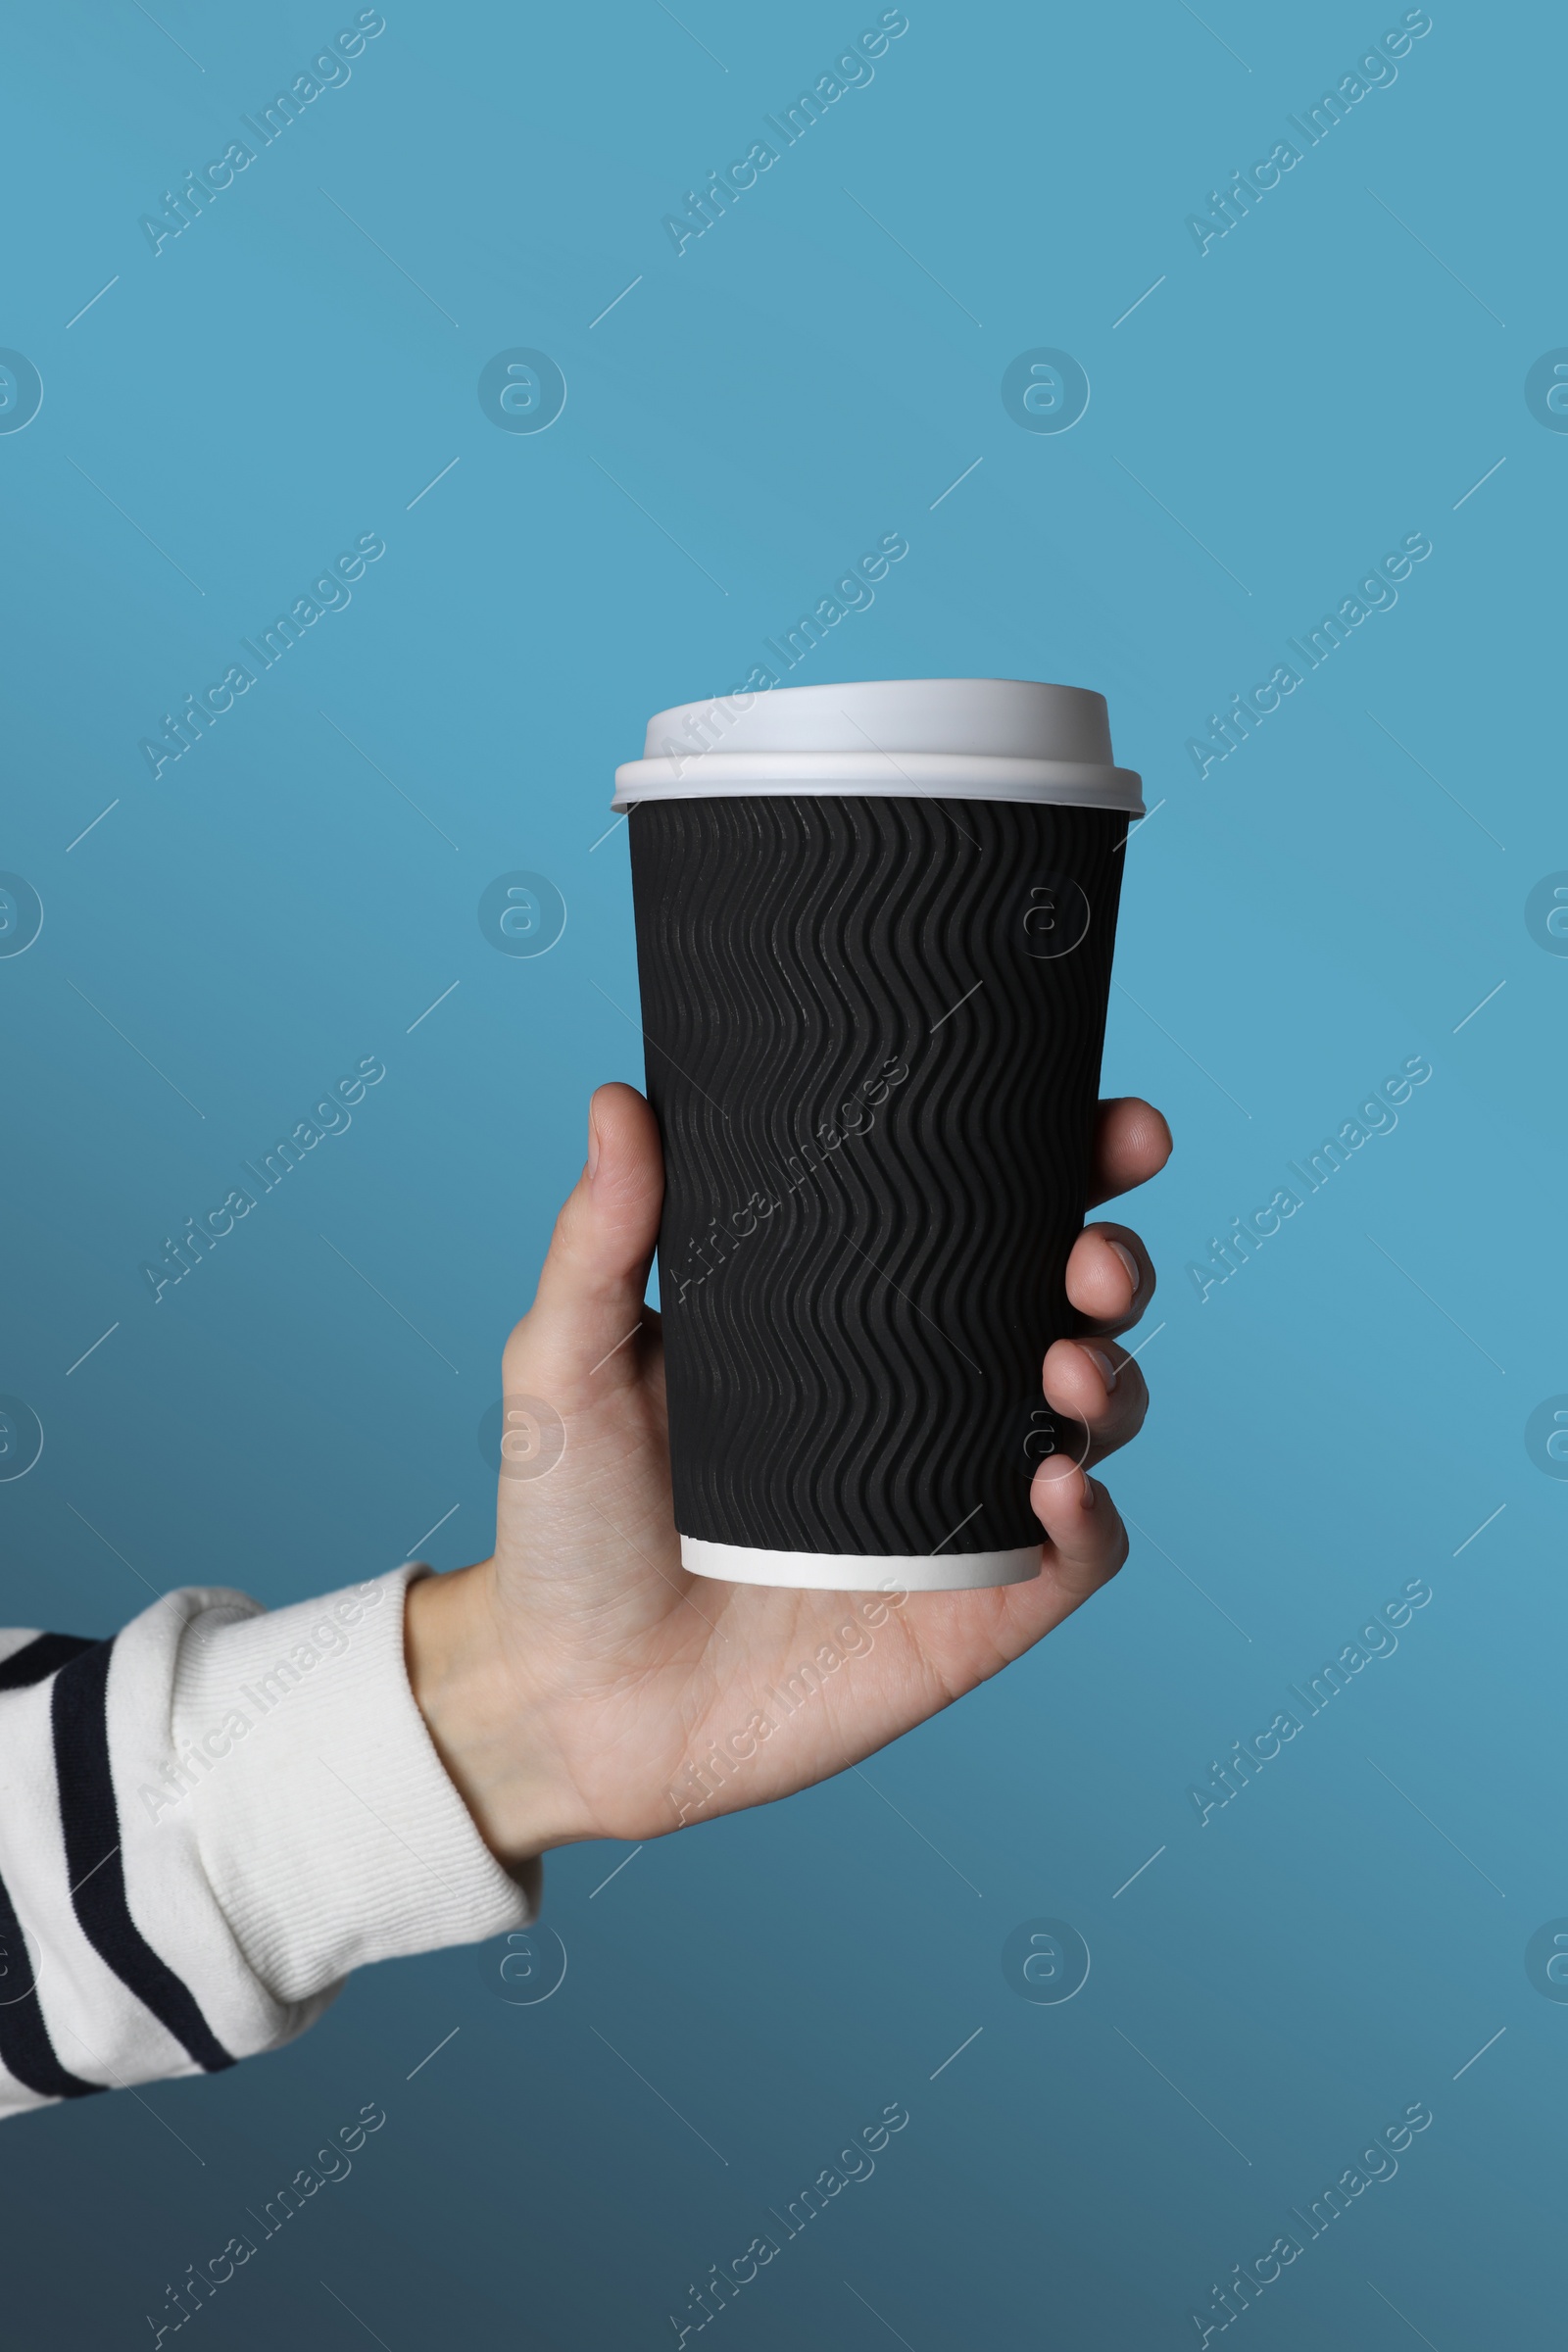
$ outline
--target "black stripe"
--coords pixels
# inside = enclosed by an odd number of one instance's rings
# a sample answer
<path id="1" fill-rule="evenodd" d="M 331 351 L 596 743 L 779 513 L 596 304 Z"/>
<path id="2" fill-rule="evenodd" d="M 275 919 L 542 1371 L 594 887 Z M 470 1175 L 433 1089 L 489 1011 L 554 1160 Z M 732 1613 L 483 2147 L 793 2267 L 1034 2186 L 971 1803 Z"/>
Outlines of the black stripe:
<path id="1" fill-rule="evenodd" d="M 94 1643 L 87 1638 L 43 1632 L 0 1662 L 0 1690 L 29 1686 L 41 1681 Z"/>
<path id="2" fill-rule="evenodd" d="M 143 1937 L 128 1907 L 109 1751 L 106 1698 L 113 1641 L 92 1644 L 59 1671 L 53 1685 L 52 1705 L 56 1773 L 66 1853 L 75 1914 L 83 1933 L 109 1966 L 205 2071 L 218 2071 L 236 2063 L 215 2036 L 191 1991 Z"/>
<path id="3" fill-rule="evenodd" d="M 78 2078 L 62 2065 L 52 2045 L 35 1986 L 19 1999 L 9 1993 L 14 1970 L 19 1978 L 31 1967 L 19 1920 L 4 1881 L 0 1878 L 0 1950 L 6 1974 L 0 1981 L 0 2060 L 15 2079 L 43 2098 L 73 2098 L 88 2095 L 107 2087 Z"/>

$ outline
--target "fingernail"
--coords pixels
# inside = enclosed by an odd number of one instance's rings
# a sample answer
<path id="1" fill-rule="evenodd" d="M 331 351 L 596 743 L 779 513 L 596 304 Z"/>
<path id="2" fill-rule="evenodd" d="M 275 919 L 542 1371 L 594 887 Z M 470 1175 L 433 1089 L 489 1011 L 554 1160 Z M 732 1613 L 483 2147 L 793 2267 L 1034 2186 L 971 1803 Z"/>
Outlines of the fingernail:
<path id="1" fill-rule="evenodd" d="M 1113 1391 L 1117 1385 L 1118 1370 L 1104 1350 L 1087 1343 L 1079 1342 L 1081 1348 L 1094 1362 L 1101 1372 L 1103 1384 L 1107 1392 Z"/>
<path id="2" fill-rule="evenodd" d="M 1142 1279 L 1141 1269 L 1137 1260 L 1131 1251 L 1117 1241 L 1111 1240 L 1109 1246 L 1120 1259 L 1127 1270 L 1135 1298 L 1140 1288 Z"/>
<path id="3" fill-rule="evenodd" d="M 1081 1473 L 1082 1494 L 1081 1498 L 1081 1507 L 1086 1510 L 1095 1508 L 1096 1498 L 1094 1484 L 1086 1473 Z"/>
<path id="4" fill-rule="evenodd" d="M 590 1112 L 587 1158 L 586 1163 L 587 1174 L 591 1182 L 596 1172 L 600 1156 L 600 1145 L 596 1125 Z"/>

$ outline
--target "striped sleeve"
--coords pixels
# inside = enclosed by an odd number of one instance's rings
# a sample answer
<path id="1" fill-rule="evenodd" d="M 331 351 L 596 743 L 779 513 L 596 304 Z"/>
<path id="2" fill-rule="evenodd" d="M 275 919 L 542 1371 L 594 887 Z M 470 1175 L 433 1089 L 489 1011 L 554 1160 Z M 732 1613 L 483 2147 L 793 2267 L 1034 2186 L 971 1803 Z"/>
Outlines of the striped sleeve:
<path id="1" fill-rule="evenodd" d="M 173 1592 L 108 1641 L 27 1632 L 0 1633 L 0 2114 L 160 2078 L 216 2071 L 294 2038 L 321 2014 L 355 1966 L 521 1928 L 537 1912 L 540 1865 L 509 1874 L 489 1852 L 438 1759 L 407 1681 L 402 1610 L 414 1568 L 270 1613 L 237 1592 L 200 1588 Z"/>

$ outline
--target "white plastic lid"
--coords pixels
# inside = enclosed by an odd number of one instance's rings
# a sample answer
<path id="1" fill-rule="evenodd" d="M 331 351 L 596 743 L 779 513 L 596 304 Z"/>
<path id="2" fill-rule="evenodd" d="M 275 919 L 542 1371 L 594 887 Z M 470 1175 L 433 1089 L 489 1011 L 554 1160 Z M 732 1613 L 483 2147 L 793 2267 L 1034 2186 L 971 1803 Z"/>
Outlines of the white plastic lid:
<path id="1" fill-rule="evenodd" d="M 1105 701 L 1095 691 L 1047 683 L 1002 679 L 911 679 L 776 689 L 687 704 L 656 713 L 648 724 L 644 757 L 616 768 L 613 808 L 624 810 L 646 801 L 804 793 L 935 797 L 1064 804 L 1143 814 L 1140 776 L 1113 763 Z"/>

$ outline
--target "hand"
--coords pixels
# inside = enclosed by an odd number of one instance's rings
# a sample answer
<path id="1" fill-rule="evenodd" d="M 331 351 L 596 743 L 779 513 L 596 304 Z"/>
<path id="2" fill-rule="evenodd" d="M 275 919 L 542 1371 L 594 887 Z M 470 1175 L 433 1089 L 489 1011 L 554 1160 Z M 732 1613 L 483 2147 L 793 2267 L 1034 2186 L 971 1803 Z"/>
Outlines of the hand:
<path id="1" fill-rule="evenodd" d="M 959 1697 L 1032 1646 L 1117 1571 L 1128 1553 L 1125 1530 L 1102 1486 L 1059 1455 L 1041 1464 L 1030 1496 L 1046 1537 L 1038 1581 L 970 1592 L 846 1594 L 718 1583 L 684 1571 L 672 1515 L 660 1319 L 643 1301 L 663 1193 L 660 1140 L 649 1104 L 629 1087 L 612 1084 L 593 1096 L 587 1165 L 558 1221 L 534 1302 L 504 1349 L 503 1394 L 547 1400 L 566 1431 L 564 1452 L 543 1476 L 500 1478 L 495 1556 L 464 1570 L 416 1582 L 408 1594 L 407 1652 L 412 1685 L 439 1753 L 492 1850 L 509 1865 L 580 1838 L 648 1839 L 696 1819 L 779 1797 L 848 1767 Z M 1042 1368 L 1046 1400 L 1089 1427 L 1093 1464 L 1137 1434 L 1149 1401 L 1140 1368 L 1113 1341 L 1145 1311 L 1155 1280 L 1141 1241 L 1123 1225 L 1087 1227 L 1069 1256 L 1066 1292 L 1089 1336 L 1054 1342 Z M 1102 1103 L 1095 1145 L 1094 1200 L 1108 1199 L 1157 1173 L 1172 1148 L 1164 1118 L 1138 1098 Z"/>

